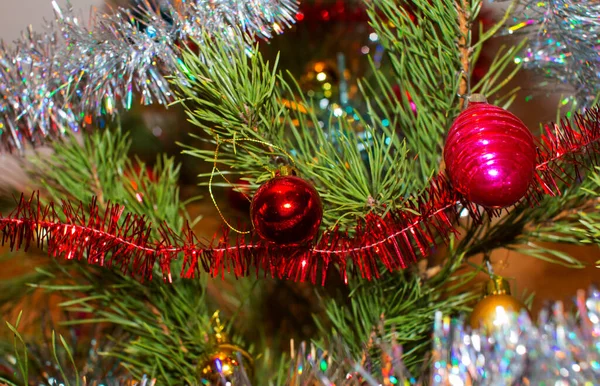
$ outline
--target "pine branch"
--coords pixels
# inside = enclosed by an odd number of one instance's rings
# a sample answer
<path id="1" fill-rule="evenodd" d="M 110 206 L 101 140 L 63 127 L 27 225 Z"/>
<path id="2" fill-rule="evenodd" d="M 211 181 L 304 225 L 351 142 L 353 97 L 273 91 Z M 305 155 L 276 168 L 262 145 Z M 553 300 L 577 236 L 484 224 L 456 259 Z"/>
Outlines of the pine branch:
<path id="1" fill-rule="evenodd" d="M 114 361 L 134 379 L 140 379 L 145 375 L 155 378 L 159 384 L 179 385 L 183 379 L 188 384 L 196 384 L 197 366 L 215 347 L 211 341 L 210 306 L 205 291 L 205 280 L 181 281 L 172 286 L 165 286 L 161 279 L 140 283 L 114 272 L 78 264 L 52 264 L 42 272 L 43 279 L 29 285 L 48 292 L 60 294 L 63 301 L 59 305 L 67 314 L 77 317 L 61 319 L 60 327 L 81 330 L 90 325 L 104 327 L 102 339 L 108 339 L 110 346 L 105 346 L 99 355 L 108 363 Z M 31 352 L 31 356 L 34 361 L 43 353 Z M 98 375 L 105 367 L 96 367 L 90 364 Z M 159 365 L 163 370 L 159 373 L 155 365 Z M 237 336 L 232 336 L 233 342 L 238 342 Z M 37 367 L 31 370 L 39 376 Z"/>
<path id="2" fill-rule="evenodd" d="M 329 323 L 333 326 L 331 332 L 320 325 L 324 336 L 338 336 L 349 348 L 354 357 L 366 352 L 375 361 L 372 365 L 380 362 L 374 347 L 364 347 L 375 329 L 379 329 L 384 342 L 396 341 L 403 346 L 403 361 L 412 373 L 418 373 L 426 362 L 431 348 L 430 336 L 436 310 L 441 310 L 445 314 L 455 314 L 468 310 L 468 305 L 479 296 L 475 291 L 456 291 L 456 289 L 468 285 L 477 273 L 457 274 L 457 270 L 462 266 L 463 258 L 454 254 L 451 247 L 449 255 L 440 272 L 431 278 L 425 280 L 419 272 L 409 271 L 384 275 L 378 282 L 350 281 L 350 306 L 336 299 L 328 299 L 325 303 Z"/>
<path id="3" fill-rule="evenodd" d="M 470 87 L 468 78 L 470 73 L 470 55 L 470 44 L 471 24 L 470 22 L 472 19 L 469 13 L 469 0 L 460 0 L 455 1 L 455 5 L 458 17 L 458 27 L 460 32 L 458 40 L 458 49 L 460 54 L 461 68 L 462 73 L 460 77 L 458 93 L 461 98 L 459 102 L 459 107 L 461 111 L 466 101 L 465 97 L 468 93 Z"/>
<path id="4" fill-rule="evenodd" d="M 594 245 L 600 242 L 600 224 L 598 192 L 600 188 L 600 178 L 598 174 L 599 168 L 587 172 L 581 183 L 573 187 L 568 187 L 561 183 L 561 196 L 546 199 L 541 202 L 538 210 L 533 210 L 523 216 L 531 217 L 531 221 L 524 225 L 521 234 L 517 236 L 514 245 L 523 247 L 513 247 L 521 252 L 548 261 L 554 262 L 574 268 L 581 268 L 585 266 L 578 255 L 572 255 L 539 245 L 542 243 L 556 243 L 582 245 Z"/>
<path id="5" fill-rule="evenodd" d="M 403 134 L 413 155 L 418 155 L 416 162 L 419 168 L 411 177 L 418 179 L 423 186 L 440 165 L 440 155 L 446 130 L 459 111 L 458 94 L 460 88 L 468 78 L 457 73 L 463 66 L 460 48 L 456 45 L 461 38 L 465 51 L 470 47 L 470 27 L 477 14 L 477 1 L 469 2 L 466 9 L 450 6 L 445 0 L 402 2 L 400 7 L 396 1 L 385 0 L 376 2 L 368 3 L 371 23 L 385 48 L 394 72 L 396 82 L 411 98 L 404 96 L 399 101 L 386 90 L 363 84 L 369 96 L 377 99 L 376 95 L 384 95 L 381 105 L 385 106 L 386 116 L 391 122 L 389 126 Z M 463 31 L 459 22 L 460 17 L 463 22 Z M 378 83 L 385 85 L 384 80 L 380 79 Z M 416 112 L 412 104 L 416 105 Z"/>
<path id="6" fill-rule="evenodd" d="M 200 56 L 224 63 L 217 68 L 207 68 L 195 53 L 184 54 L 183 59 L 191 78 L 185 83 L 175 79 L 182 91 L 180 97 L 185 102 L 194 102 L 187 108 L 192 122 L 206 132 L 219 147 L 217 158 L 219 171 L 227 180 L 212 185 L 231 186 L 231 176 L 239 175 L 249 182 L 251 191 L 257 188 L 261 182 L 269 178 L 276 166 L 275 161 L 279 159 L 290 161 L 283 149 L 288 149 L 301 176 L 314 181 L 325 203 L 324 224 L 330 229 L 337 227 L 353 232 L 352 228 L 355 221 L 370 212 L 382 215 L 392 208 L 403 208 L 405 203 L 400 197 L 409 197 L 415 186 L 409 172 L 412 166 L 406 147 L 401 138 L 392 131 L 381 129 L 387 125 L 380 120 L 366 126 L 362 134 L 344 117 L 331 117 L 328 126 L 337 128 L 336 132 L 324 129 L 307 99 L 303 97 L 298 85 L 288 76 L 278 75 L 276 64 L 272 67 L 265 63 L 258 51 L 250 52 L 250 59 L 240 47 L 234 55 L 214 47 L 200 47 Z M 208 162 L 214 162 L 215 152 L 188 147 L 185 152 Z M 205 186 L 211 175 L 200 175 Z M 406 174 L 406 179 L 397 177 Z M 358 122 L 364 124 L 362 117 Z M 244 139 L 261 142 L 250 142 Z"/>
<path id="7" fill-rule="evenodd" d="M 172 286 L 166 286 L 159 280 L 142 283 L 123 279 L 120 275 L 102 270 L 92 270 L 78 264 L 75 271 L 67 271 L 63 269 L 56 273 L 57 277 L 68 277 L 70 282 L 66 285 L 53 280 L 39 287 L 51 292 L 59 292 L 68 299 L 60 304 L 66 311 L 91 313 L 90 319 L 79 319 L 68 322 L 69 327 L 100 323 L 118 327 L 128 334 L 125 339 L 116 339 L 114 348 L 104 354 L 117 360 L 135 379 L 139 379 L 145 374 L 152 378 L 156 378 L 157 384 L 177 385 L 182 384 L 197 384 L 197 366 L 216 347 L 212 341 L 211 313 L 206 294 L 204 281 L 181 281 Z M 234 343 L 238 337 L 232 336 Z"/>
<path id="8" fill-rule="evenodd" d="M 467 202 L 441 176 L 433 180 L 426 193 L 409 199 L 403 210 L 390 210 L 382 217 L 371 214 L 358 221 L 352 234 L 339 230 L 326 233 L 314 245 L 297 248 L 276 246 L 255 237 L 230 240 L 227 230 L 213 243 L 201 243 L 189 228 L 180 233 L 163 224 L 155 229 L 162 236 L 154 243 L 149 238 L 152 228 L 143 217 L 123 213 L 125 209 L 117 205 L 109 206 L 103 216 L 94 201 L 86 211 L 82 205 L 76 209 L 65 201 L 60 216 L 52 204 L 44 208 L 37 201 L 22 199 L 13 214 L 0 219 L 0 229 L 3 233 L 3 243 L 8 242 L 12 248 L 26 248 L 34 241 L 40 244 L 47 243 L 50 255 L 76 259 L 86 258 L 89 263 L 117 267 L 126 273 L 151 279 L 155 264 L 167 282 L 172 280 L 171 265 L 181 257 L 181 276 L 187 278 L 197 277 L 202 269 L 214 276 L 231 271 L 236 277 L 249 275 L 253 269 L 260 270 L 273 277 L 297 280 L 324 281 L 329 267 L 335 265 L 346 278 L 348 271 L 369 279 L 380 277 L 379 263 L 391 271 L 403 269 L 422 256 L 427 256 L 432 248 L 454 232 L 453 221 L 461 207 L 467 209 L 477 224 L 483 220 L 481 209 Z M 538 202 L 542 194 L 560 194 L 556 179 L 567 180 L 576 178 L 581 167 L 598 162 L 595 153 L 600 152 L 600 116 L 597 108 L 560 125 L 542 137 L 538 154 L 537 181 L 527 198 L 532 205 Z M 495 245 L 504 245 L 513 239 L 504 237 L 496 240 Z M 502 212 L 487 210 L 488 216 L 497 216 Z"/>
<path id="9" fill-rule="evenodd" d="M 326 127 L 336 128 L 327 130 L 320 126 L 319 119 L 307 98 L 302 95 L 300 87 L 291 80 L 287 84 L 282 77 L 281 85 L 286 87 L 285 95 L 291 96 L 296 95 L 301 106 L 309 106 L 309 113 L 296 110 L 289 111 L 289 129 L 292 140 L 287 146 L 293 146 L 296 162 L 300 165 L 301 175 L 310 179 L 319 187 L 325 208 L 324 224 L 330 229 L 348 230 L 352 234 L 354 222 L 368 214 L 383 215 L 391 210 L 400 210 L 407 206 L 406 200 L 416 189 L 417 183 L 410 178 L 410 172 L 413 167 L 406 144 L 399 136 L 385 130 L 386 124 L 373 114 L 369 118 L 371 123 L 364 126 L 361 133 L 346 117 L 331 117 L 331 121 Z M 354 112 L 358 122 L 365 123 L 359 112 Z M 314 134 L 306 135 L 307 130 Z"/>
<path id="10" fill-rule="evenodd" d="M 397 77 L 416 102 L 417 114 L 413 101 L 396 98 L 386 75 L 374 68 L 374 85 L 362 82 L 360 86 L 366 100 L 368 120 L 355 111 L 330 116 L 326 125 L 315 113 L 315 109 L 292 78 L 278 73 L 278 59 L 271 67 L 257 50 L 244 50 L 243 40 L 232 53 L 224 48 L 205 45 L 198 47 L 199 52 L 186 52 L 181 56 L 188 75 L 187 81 L 175 78 L 180 100 L 186 103 L 190 120 L 205 132 L 219 150 L 217 154 L 213 151 L 184 146 L 188 154 L 214 164 L 217 172 L 200 175 L 202 185 L 232 186 L 236 176 L 248 181 L 250 194 L 264 181 L 269 178 L 279 159 L 293 162 L 301 176 L 314 182 L 324 202 L 324 225 L 329 230 L 340 229 L 353 233 L 354 224 L 369 213 L 384 217 L 389 210 L 404 209 L 408 198 L 424 188 L 439 164 L 439 156 L 446 129 L 459 110 L 457 91 L 460 83 L 464 86 L 469 77 L 468 70 L 480 51 L 482 44 L 472 44 L 469 29 L 479 10 L 479 1 L 464 5 L 468 9 L 454 9 L 439 0 L 432 9 L 429 2 L 414 3 L 418 22 L 413 22 L 408 9 L 398 8 L 394 2 L 378 2 L 371 10 L 373 21 L 388 50 Z M 481 85 L 482 90 L 493 92 L 500 90 L 514 75 L 514 71 L 501 78 L 511 60 L 518 53 L 518 48 L 501 52 L 492 66 L 490 77 L 484 79 Z M 458 76 L 454 71 L 462 65 L 467 66 L 465 75 Z M 455 37 L 460 35 L 464 43 L 458 52 Z M 222 63 L 217 67 L 206 67 L 205 61 Z M 509 103 L 513 95 L 498 101 Z M 389 20 L 393 20 L 394 28 L 389 27 Z M 414 168 L 415 160 L 422 167 Z M 457 27 L 462 19 L 462 31 Z M 490 34 L 484 34 L 483 39 L 489 39 Z M 292 161 L 284 150 L 292 154 Z"/>
<path id="11" fill-rule="evenodd" d="M 492 333 L 479 330 L 471 331 L 462 317 L 453 318 L 439 311 L 435 312 L 433 328 L 433 347 L 431 351 L 431 364 L 409 373 L 411 354 L 407 355 L 405 347 L 399 345 L 400 335 L 393 332 L 387 333 L 384 315 L 364 342 L 361 356 L 352 353 L 352 347 L 335 335 L 322 348 L 315 344 L 300 343 L 298 350 L 292 341 L 292 360 L 286 370 L 281 364 L 277 384 L 297 385 L 336 384 L 347 386 L 363 385 L 365 380 L 371 385 L 383 384 L 389 380 L 389 384 L 412 384 L 421 386 L 430 384 L 433 377 L 436 384 L 448 384 L 457 379 L 482 383 L 488 381 L 504 384 L 507 380 L 520 383 L 534 380 L 535 384 L 554 383 L 574 378 L 577 383 L 596 382 L 600 378 L 593 368 L 584 367 L 573 375 L 559 374 L 551 370 L 569 364 L 578 364 L 581 357 L 594 357 L 597 352 L 598 313 L 600 294 L 594 287 L 587 293 L 578 290 L 575 307 L 576 312 L 566 312 L 562 302 L 557 302 L 551 306 L 552 314 L 546 311 L 539 315 L 539 326 L 535 325 L 526 312 L 520 315 L 507 313 L 508 322 Z M 60 360 L 52 360 L 48 364 L 56 363 L 61 373 Z M 148 379 L 144 377 L 138 386 L 146 386 Z M 480 340 L 485 343 L 493 340 L 494 344 L 476 344 Z M 270 382 L 256 383 L 256 385 L 274 385 Z M 122 385 L 118 383 L 107 382 L 108 386 Z M 522 346 L 525 350 L 515 351 L 516 346 Z M 456 363 L 470 364 L 456 368 Z M 166 384 L 178 384 L 179 379 Z M 565 354 L 557 357 L 556 350 Z M 250 386 L 250 380 L 241 383 Z M 14 328 L 15 336 L 21 337 Z M 17 359 L 21 359 L 17 349 Z M 508 376 L 506 369 L 511 369 Z"/>
<path id="12" fill-rule="evenodd" d="M 370 210 L 381 214 L 391 207 L 403 207 L 403 201 L 396 202 L 398 196 L 408 196 L 412 185 L 411 179 L 400 179 L 396 176 L 411 167 L 405 147 L 397 136 L 383 135 L 378 127 L 367 126 L 362 139 L 344 117 L 331 117 L 330 125 L 340 128 L 337 134 L 323 128 L 308 101 L 300 95 L 300 88 L 290 77 L 278 74 L 276 64 L 272 66 L 266 63 L 258 51 L 252 51 L 249 58 L 240 46 L 235 55 L 213 47 L 201 47 L 202 55 L 223 63 L 219 68 L 208 68 L 192 53 L 183 54 L 183 60 L 192 77 L 188 83 L 177 82 L 182 91 L 181 99 L 189 104 L 188 111 L 191 121 L 209 135 L 215 145 L 219 144 L 219 151 L 216 155 L 219 170 L 227 179 L 224 183 L 212 182 L 218 186 L 231 186 L 231 176 L 239 175 L 250 182 L 250 190 L 256 189 L 261 182 L 269 178 L 279 158 L 291 162 L 283 148 L 293 155 L 293 163 L 301 175 L 315 182 L 325 203 L 324 223 L 330 228 L 351 224 Z M 215 161 L 215 152 L 185 146 L 185 153 L 211 163 Z M 202 182 L 205 186 L 212 175 L 204 173 Z M 363 159 L 362 148 L 366 149 L 367 163 Z M 295 109 L 285 104 L 291 100 Z"/>
<path id="13" fill-rule="evenodd" d="M 426 186 L 432 174 L 440 169 L 442 149 L 446 132 L 461 109 L 463 96 L 476 91 L 491 97 L 496 93 L 500 93 L 494 103 L 500 103 L 508 107 L 514 98 L 516 89 L 503 91 L 521 66 L 509 67 L 519 53 L 523 42 L 507 50 L 499 50 L 486 76 L 477 84 L 471 84 L 471 71 L 478 59 L 484 43 L 491 38 L 506 22 L 515 5 L 510 6 L 502 19 L 486 33 L 480 25 L 480 38 L 473 42 L 471 32 L 481 7 L 481 1 L 456 1 L 451 7 L 446 0 L 402 2 L 387 0 L 368 3 L 371 22 L 377 34 L 381 38 L 394 71 L 393 83 L 385 73 L 372 66 L 374 80 L 359 83 L 363 93 L 368 100 L 369 117 L 384 117 L 389 123 L 381 128 L 391 138 L 399 134 L 406 139 L 411 166 L 404 177 L 405 181 L 415 181 L 418 190 Z M 395 95 L 393 87 L 397 83 L 403 95 L 399 98 Z M 419 168 L 414 168 L 415 160 Z"/>
<path id="14" fill-rule="evenodd" d="M 176 165 L 172 157 L 158 156 L 155 164 L 151 170 L 137 158 L 130 158 L 129 153 L 131 142 L 128 135 L 118 127 L 84 136 L 81 143 L 73 136 L 53 143 L 53 153 L 48 157 L 38 157 L 34 155 L 29 158 L 31 165 L 27 170 L 31 178 L 48 197 L 50 201 L 59 202 L 66 199 L 89 204 L 94 196 L 101 211 L 111 202 L 126 206 L 130 213 L 146 217 L 148 221 L 157 224 L 164 222 L 177 231 L 181 229 L 186 220 L 191 222 L 179 199 L 179 190 L 178 185 L 180 165 Z M 155 239 L 160 235 L 156 233 L 150 236 Z"/>
<path id="15" fill-rule="evenodd" d="M 104 334 L 107 330 L 101 326 L 87 332 L 88 336 L 81 336 L 82 332 L 72 328 L 65 331 L 69 334 L 63 335 L 56 332 L 51 323 L 46 320 L 40 321 L 39 329 L 41 334 L 41 341 L 35 341 L 22 335 L 20 326 L 22 315 L 21 311 L 14 325 L 6 321 L 8 328 L 14 336 L 14 345 L 0 343 L 0 375 L 11 385 L 23 384 L 53 385 L 57 383 L 74 386 L 103 384 L 117 386 L 131 384 L 132 379 L 114 360 L 103 355 L 103 350 L 107 350 L 114 345 Z"/>
<path id="16" fill-rule="evenodd" d="M 187 216 L 179 199 L 178 180 L 179 167 L 168 157 L 159 157 L 153 169 L 149 171 L 141 161 L 128 159 L 130 140 L 118 129 L 84 136 L 82 145 L 76 141 L 55 142 L 53 155 L 44 162 L 35 162 L 31 172 L 45 189 L 51 201 L 43 210 L 41 200 L 22 201 L 24 223 L 7 225 L 21 227 L 23 234 L 8 242 L 27 247 L 27 242 L 22 237 L 36 237 L 36 241 L 46 244 L 50 255 L 67 257 L 72 263 L 80 259 L 96 264 L 120 269 L 123 275 L 81 264 L 49 264 L 37 270 L 38 274 L 29 285 L 72 298 L 61 303 L 61 307 L 72 313 L 89 313 L 90 317 L 72 321 L 68 324 L 102 324 L 125 330 L 125 336 L 112 336 L 117 344 L 104 354 L 117 358 L 138 380 L 145 374 L 155 374 L 161 383 L 178 384 L 184 379 L 194 384 L 196 370 L 189 357 L 176 357 L 175 352 L 164 355 L 165 346 L 179 351 L 183 344 L 189 354 L 199 358 L 212 348 L 202 344 L 208 331 L 207 322 L 210 317 L 210 310 L 203 296 L 205 284 L 202 280 L 187 281 L 174 287 L 164 286 L 162 279 L 152 280 L 154 275 L 162 276 L 161 265 L 141 257 L 146 254 L 142 251 L 138 257 L 112 260 L 115 255 L 123 257 L 132 244 L 141 245 L 161 239 L 160 223 L 169 228 L 170 232 L 179 233 Z M 137 272 L 146 279 L 143 285 L 129 275 Z M 57 211 L 51 202 L 57 198 L 66 204 Z M 95 194 L 103 196 L 106 205 L 100 206 L 94 198 Z M 67 204 L 68 200 L 82 202 L 77 209 Z M 163 372 L 156 374 L 155 364 L 160 364 Z M 172 267 L 176 271 L 182 262 L 173 262 Z M 42 227 L 32 226 L 32 218 Z M 123 205 L 127 205 L 129 213 L 125 214 Z M 190 332 L 190 326 L 200 326 Z M 68 227 L 57 225 L 68 223 Z M 150 223 L 159 224 L 151 228 Z M 47 222 L 51 217 L 53 224 Z"/>

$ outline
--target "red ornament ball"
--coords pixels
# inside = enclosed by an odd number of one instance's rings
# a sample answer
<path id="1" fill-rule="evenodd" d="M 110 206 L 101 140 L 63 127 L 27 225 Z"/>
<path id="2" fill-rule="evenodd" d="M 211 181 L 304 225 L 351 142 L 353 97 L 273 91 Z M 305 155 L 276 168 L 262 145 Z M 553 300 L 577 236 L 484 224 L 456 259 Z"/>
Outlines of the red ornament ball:
<path id="1" fill-rule="evenodd" d="M 483 102 L 472 102 L 456 119 L 449 132 L 444 151 L 444 158 L 448 175 L 455 189 L 472 202 L 488 208 L 503 208 L 516 203 L 526 194 L 534 177 L 536 162 L 536 148 L 532 134 L 521 120 L 506 110 Z"/>
<path id="2" fill-rule="evenodd" d="M 305 243 L 313 239 L 317 233 L 322 220 L 323 210 L 320 196 L 314 187 L 308 182 L 298 177 L 292 176 L 278 176 L 268 181 L 259 188 L 253 198 L 251 205 L 251 218 L 255 231 L 265 240 L 282 245 L 297 245 Z"/>

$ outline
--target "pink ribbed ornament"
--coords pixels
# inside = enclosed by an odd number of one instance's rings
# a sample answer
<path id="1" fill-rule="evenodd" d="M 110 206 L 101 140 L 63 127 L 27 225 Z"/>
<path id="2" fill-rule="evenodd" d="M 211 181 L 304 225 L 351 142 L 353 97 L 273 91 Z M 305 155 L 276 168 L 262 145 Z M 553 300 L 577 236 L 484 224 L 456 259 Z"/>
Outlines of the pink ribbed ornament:
<path id="1" fill-rule="evenodd" d="M 450 129 L 444 151 L 444 157 L 447 173 L 455 189 L 463 195 L 467 200 L 488 208 L 502 208 L 515 204 L 526 194 L 534 177 L 536 161 L 536 148 L 533 137 L 523 122 L 507 110 L 488 104 L 482 96 L 474 95 L 470 104 L 457 118 Z"/>

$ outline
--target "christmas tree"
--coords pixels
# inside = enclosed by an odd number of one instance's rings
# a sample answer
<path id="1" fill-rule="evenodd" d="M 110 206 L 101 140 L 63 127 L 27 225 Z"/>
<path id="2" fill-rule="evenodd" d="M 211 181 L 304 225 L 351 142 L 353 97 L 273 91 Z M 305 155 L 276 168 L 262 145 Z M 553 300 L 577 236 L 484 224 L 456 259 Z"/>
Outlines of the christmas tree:
<path id="1" fill-rule="evenodd" d="M 0 143 L 3 156 L 13 155 L 29 180 L 12 191 L 17 200 L 4 200 L 0 226 L 7 277 L 0 282 L 7 325 L 2 346 L 0 375 L 6 384 L 143 385 L 420 385 L 593 384 L 600 379 L 600 294 L 595 288 L 577 292 L 573 309 L 558 302 L 533 313 L 529 284 L 506 276 L 494 252 L 506 250 L 561 267 L 561 275 L 574 271 L 581 287 L 591 284 L 581 272 L 595 268 L 593 260 L 563 251 L 561 245 L 596 245 L 600 228 L 598 212 L 600 113 L 595 106 L 599 69 L 597 37 L 600 7 L 586 2 L 502 3 L 500 15 L 492 24 L 482 12 L 481 0 L 425 0 L 305 1 L 280 0 L 140 1 L 116 3 L 84 25 L 72 8 L 53 3 L 57 25 L 44 35 L 30 31 L 0 52 Z M 149 128 L 151 141 L 141 139 L 134 114 L 145 105 L 184 114 L 187 124 L 167 137 L 178 146 L 164 145 L 163 128 Z M 548 83 L 563 93 L 555 124 L 535 112 L 539 128 L 529 127 L 511 111 L 525 100 L 547 101 Z M 532 87 L 518 87 L 524 73 L 543 77 Z"/>

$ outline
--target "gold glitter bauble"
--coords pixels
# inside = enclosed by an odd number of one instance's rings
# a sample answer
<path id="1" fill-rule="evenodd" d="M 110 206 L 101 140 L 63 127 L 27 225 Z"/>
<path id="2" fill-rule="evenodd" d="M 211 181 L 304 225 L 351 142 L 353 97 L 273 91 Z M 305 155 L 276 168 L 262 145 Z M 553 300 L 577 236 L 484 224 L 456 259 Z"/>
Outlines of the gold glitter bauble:
<path id="1" fill-rule="evenodd" d="M 470 316 L 470 324 L 472 328 L 483 328 L 489 330 L 500 327 L 510 321 L 508 316 L 512 312 L 520 312 L 528 309 L 521 302 L 510 294 L 510 287 L 508 283 L 505 279 L 499 277 L 495 277 L 487 284 L 483 299 L 475 306 Z"/>
<path id="2" fill-rule="evenodd" d="M 241 364 L 248 379 L 252 379 L 253 369 L 253 360 L 249 353 L 237 346 L 230 344 L 221 344 L 215 351 L 199 363 L 198 368 L 198 375 L 203 385 L 221 385 L 223 379 L 235 386 L 235 382 L 234 375 L 241 370 Z"/>
<path id="3" fill-rule="evenodd" d="M 225 384 L 236 386 L 240 381 L 239 386 L 244 385 L 251 381 L 254 369 L 253 359 L 248 352 L 244 350 L 240 347 L 231 343 L 225 331 L 225 326 L 221 323 L 219 315 L 219 310 L 213 314 L 211 320 L 214 332 L 209 338 L 209 347 L 215 347 L 214 351 L 208 350 L 209 354 L 200 358 L 197 367 L 197 371 L 199 380 L 202 385 L 221 386 Z"/>

